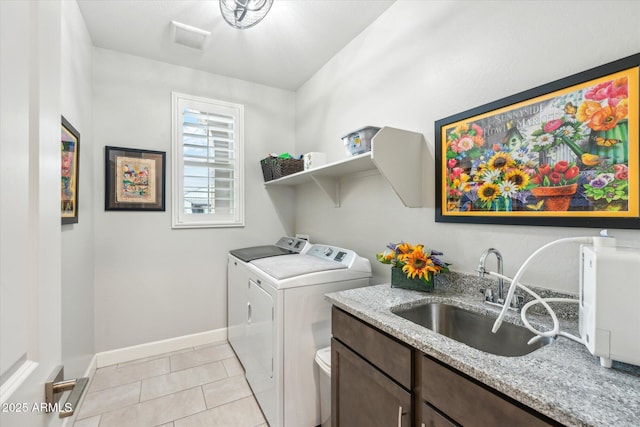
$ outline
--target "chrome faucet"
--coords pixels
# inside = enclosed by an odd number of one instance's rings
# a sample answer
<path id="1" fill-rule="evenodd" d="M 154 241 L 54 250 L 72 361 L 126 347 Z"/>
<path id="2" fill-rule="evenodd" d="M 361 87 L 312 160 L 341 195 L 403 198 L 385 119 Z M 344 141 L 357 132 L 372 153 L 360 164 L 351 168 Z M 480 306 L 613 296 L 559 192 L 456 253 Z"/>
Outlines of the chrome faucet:
<path id="1" fill-rule="evenodd" d="M 503 275 L 503 259 L 501 254 L 496 248 L 489 248 L 482 253 L 477 270 L 478 274 L 478 277 L 484 277 L 488 272 L 485 265 L 487 257 L 491 254 L 495 254 L 497 261 L 497 272 L 499 275 Z M 501 306 L 505 304 L 504 297 L 504 279 L 501 277 L 498 278 L 498 292 L 497 299 L 494 297 L 490 289 L 483 291 L 485 297 L 485 301 L 489 304 L 497 305 Z M 519 298 L 515 297 L 508 305 L 512 308 L 519 309 L 520 304 Z"/>
<path id="2" fill-rule="evenodd" d="M 497 261 L 497 273 L 503 276 L 503 259 L 501 253 L 497 249 L 493 248 L 489 248 L 483 252 L 480 259 L 477 271 L 478 273 L 478 277 L 483 277 L 487 272 L 485 265 L 487 257 L 491 254 L 495 254 Z M 502 278 L 498 278 L 498 301 L 496 302 L 502 303 L 504 299 L 504 281 Z"/>

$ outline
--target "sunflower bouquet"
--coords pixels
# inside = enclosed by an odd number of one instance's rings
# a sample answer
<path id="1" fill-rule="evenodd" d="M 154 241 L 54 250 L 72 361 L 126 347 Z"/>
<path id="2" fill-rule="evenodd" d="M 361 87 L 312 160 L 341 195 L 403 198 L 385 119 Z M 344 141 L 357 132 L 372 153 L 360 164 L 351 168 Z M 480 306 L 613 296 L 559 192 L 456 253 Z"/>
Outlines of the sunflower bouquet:
<path id="1" fill-rule="evenodd" d="M 433 276 L 442 273 L 449 272 L 449 263 L 444 262 L 437 257 L 444 253 L 424 247 L 421 243 L 415 246 L 405 242 L 399 243 L 391 243 L 387 246 L 387 250 L 376 255 L 376 259 L 383 264 L 392 264 L 392 286 L 393 280 L 394 272 L 401 272 L 406 279 L 415 279 L 423 282 L 429 288 L 433 288 Z"/>

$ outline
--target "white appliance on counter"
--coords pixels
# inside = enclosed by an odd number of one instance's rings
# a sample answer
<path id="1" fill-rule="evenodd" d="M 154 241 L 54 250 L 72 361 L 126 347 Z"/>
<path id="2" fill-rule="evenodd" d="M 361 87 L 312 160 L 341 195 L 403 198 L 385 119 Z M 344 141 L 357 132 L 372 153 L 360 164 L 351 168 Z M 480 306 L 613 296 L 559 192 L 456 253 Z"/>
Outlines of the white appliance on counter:
<path id="1" fill-rule="evenodd" d="M 579 327 L 581 337 L 589 351 L 595 356 L 599 356 L 601 365 L 610 368 L 613 360 L 640 366 L 640 249 L 614 247 L 598 247 L 583 245 L 581 250 L 580 300 L 579 311 Z"/>
<path id="2" fill-rule="evenodd" d="M 354 251 L 333 246 L 316 244 L 311 246 L 302 253 L 260 258 L 237 265 L 238 259 L 230 253 L 229 260 L 229 291 L 236 287 L 247 289 L 246 300 L 229 299 L 228 311 L 243 316 L 246 340 L 242 341 L 239 352 L 236 345 L 232 345 L 245 370 L 245 375 L 270 426 L 275 427 L 313 427 L 320 424 L 320 410 L 317 397 L 319 378 L 314 362 L 317 349 L 329 346 L 331 330 L 330 318 L 331 314 L 330 303 L 323 298 L 326 293 L 334 292 L 368 285 L 371 274 L 371 267 L 368 260 L 357 255 Z"/>

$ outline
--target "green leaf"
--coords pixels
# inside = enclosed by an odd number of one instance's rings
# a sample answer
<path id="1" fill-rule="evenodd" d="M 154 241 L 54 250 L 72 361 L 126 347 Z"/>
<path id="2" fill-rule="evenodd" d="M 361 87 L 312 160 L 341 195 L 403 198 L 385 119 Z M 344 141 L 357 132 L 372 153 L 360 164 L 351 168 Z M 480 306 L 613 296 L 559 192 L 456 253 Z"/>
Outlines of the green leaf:
<path id="1" fill-rule="evenodd" d="M 480 157 L 482 153 L 482 150 L 478 147 L 474 147 L 466 152 L 468 156 L 475 159 L 476 158 Z"/>

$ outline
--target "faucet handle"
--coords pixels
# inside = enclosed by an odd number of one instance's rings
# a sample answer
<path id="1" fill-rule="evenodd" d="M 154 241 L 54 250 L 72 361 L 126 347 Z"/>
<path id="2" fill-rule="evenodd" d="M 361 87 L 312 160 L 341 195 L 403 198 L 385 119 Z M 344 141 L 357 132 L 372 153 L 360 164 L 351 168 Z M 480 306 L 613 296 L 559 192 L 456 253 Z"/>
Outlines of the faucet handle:
<path id="1" fill-rule="evenodd" d="M 524 300 L 524 296 L 520 295 L 514 295 L 513 300 L 511 304 L 512 307 L 516 309 L 521 309 L 524 305 L 525 304 Z"/>
<path id="2" fill-rule="evenodd" d="M 494 302 L 494 298 L 493 293 L 491 288 L 486 288 L 488 289 L 480 289 L 480 291 L 484 296 L 484 300 L 487 301 Z"/>

